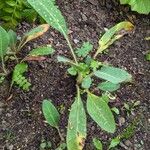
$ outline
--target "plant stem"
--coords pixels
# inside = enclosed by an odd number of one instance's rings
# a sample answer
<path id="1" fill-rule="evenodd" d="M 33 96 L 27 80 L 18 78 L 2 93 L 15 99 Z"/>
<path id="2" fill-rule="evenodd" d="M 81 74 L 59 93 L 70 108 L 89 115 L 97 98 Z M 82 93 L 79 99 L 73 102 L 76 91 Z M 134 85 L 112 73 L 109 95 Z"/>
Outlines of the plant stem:
<path id="1" fill-rule="evenodd" d="M 65 38 L 71 51 L 73 57 L 76 64 L 78 64 L 78 62 L 75 54 L 71 44 L 68 37 L 66 36 Z"/>
<path id="2" fill-rule="evenodd" d="M 19 62 L 18 59 L 15 53 L 14 56 L 18 65 Z"/>
<path id="3" fill-rule="evenodd" d="M 7 73 L 4 62 L 4 58 L 2 57 L 1 56 L 2 68 L 5 74 L 7 74 Z"/>
<path id="4" fill-rule="evenodd" d="M 20 42 L 18 48 L 17 47 L 17 51 L 18 53 L 21 49 L 26 43 L 24 37 Z"/>
<path id="5" fill-rule="evenodd" d="M 59 129 L 59 127 L 56 127 L 57 130 L 60 137 L 61 141 L 64 141 L 64 139 Z"/>
<path id="6" fill-rule="evenodd" d="M 97 50 L 93 57 L 95 60 L 97 56 L 100 52 L 101 51 Z"/>

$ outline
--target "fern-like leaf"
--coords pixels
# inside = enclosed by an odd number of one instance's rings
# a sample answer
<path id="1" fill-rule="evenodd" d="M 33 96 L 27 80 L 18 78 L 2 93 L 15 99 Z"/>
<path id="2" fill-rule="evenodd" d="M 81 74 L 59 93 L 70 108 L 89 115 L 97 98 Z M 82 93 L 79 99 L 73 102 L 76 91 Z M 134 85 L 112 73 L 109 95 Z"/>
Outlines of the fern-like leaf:
<path id="1" fill-rule="evenodd" d="M 30 86 L 31 86 L 31 85 L 23 75 L 23 73 L 27 71 L 28 67 L 28 65 L 24 63 L 20 63 L 22 64 L 17 64 L 14 69 L 13 74 L 12 81 L 12 85 L 15 83 L 21 88 L 24 90 L 28 91 Z"/>
<path id="2" fill-rule="evenodd" d="M 55 0 L 27 0 L 28 2 L 39 14 L 47 23 L 57 30 L 66 37 L 67 37 L 68 30 L 66 24 L 65 20 L 57 6 L 55 4 Z"/>
<path id="3" fill-rule="evenodd" d="M 84 42 L 81 48 L 77 48 L 76 52 L 79 58 L 80 57 L 84 57 L 82 58 L 86 57 L 93 48 L 93 45 L 89 42 Z"/>

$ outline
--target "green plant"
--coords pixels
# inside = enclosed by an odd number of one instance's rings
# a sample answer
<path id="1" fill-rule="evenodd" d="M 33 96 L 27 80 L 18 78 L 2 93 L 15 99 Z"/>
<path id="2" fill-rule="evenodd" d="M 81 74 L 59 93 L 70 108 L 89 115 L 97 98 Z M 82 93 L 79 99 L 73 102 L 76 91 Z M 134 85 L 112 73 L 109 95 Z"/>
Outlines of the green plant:
<path id="1" fill-rule="evenodd" d="M 52 145 L 50 141 L 46 141 L 45 139 L 42 139 L 40 145 L 40 150 L 43 150 L 50 149 Z"/>
<path id="2" fill-rule="evenodd" d="M 117 136 L 111 140 L 109 147 L 109 149 L 111 149 L 119 145 L 122 140 L 126 139 L 126 140 L 131 138 L 135 133 L 137 126 L 138 125 L 140 120 L 140 116 L 136 116 L 130 124 L 129 122 L 129 125 L 124 129 L 122 133 L 121 133 Z"/>
<path id="3" fill-rule="evenodd" d="M 96 138 L 93 138 L 93 144 L 96 149 L 97 150 L 103 150 L 102 142 Z"/>
<path id="4" fill-rule="evenodd" d="M 145 57 L 146 57 L 146 60 L 149 61 L 150 61 L 150 52 L 148 52 Z"/>
<path id="5" fill-rule="evenodd" d="M 34 9 L 32 9 L 32 7 L 28 4 L 26 0 L 1 0 L 0 3 L 0 17 L 3 22 L 2 26 L 6 28 L 10 28 L 14 29 L 22 19 L 24 19 L 28 21 L 33 22 L 36 20 L 42 20 L 38 15 Z"/>
<path id="6" fill-rule="evenodd" d="M 129 22 L 125 21 L 118 24 L 107 31 L 101 38 L 99 42 L 99 47 L 94 56 L 91 56 L 90 53 L 93 49 L 93 45 L 89 42 L 84 42 L 81 46 L 81 48 L 77 48 L 74 50 L 69 39 L 67 26 L 65 20 L 57 6 L 55 4 L 55 0 L 51 1 L 45 0 L 28 0 L 29 4 L 44 18 L 46 22 L 61 33 L 65 38 L 68 45 L 73 58 L 72 60 L 63 56 L 58 56 L 57 58 L 58 62 L 64 63 L 70 66 L 67 71 L 71 75 L 76 77 L 76 84 L 77 94 L 74 102 L 71 107 L 68 121 L 67 134 L 66 141 L 68 150 L 82 150 L 84 146 L 84 143 L 86 139 L 87 131 L 86 126 L 87 126 L 85 109 L 82 100 L 81 94 L 87 93 L 87 100 L 86 105 L 88 113 L 97 124 L 104 130 L 111 133 L 114 133 L 116 129 L 116 125 L 114 119 L 114 117 L 108 104 L 109 102 L 109 94 L 103 94 L 102 96 L 98 96 L 92 93 L 91 91 L 93 87 L 93 77 L 98 77 L 99 81 L 104 80 L 103 84 L 98 86 L 98 88 L 102 89 L 108 93 L 108 91 L 113 91 L 117 90 L 122 82 L 131 81 L 131 75 L 124 70 L 107 65 L 97 60 L 97 55 L 101 53 L 109 47 L 115 41 L 120 38 L 131 30 L 133 29 L 133 25 Z M 60 117 L 58 112 L 54 106 L 50 101 L 44 100 L 42 107 L 43 112 L 46 119 L 49 124 L 57 129 L 62 141 L 64 140 L 61 135 L 58 127 L 59 125 L 59 121 Z"/>
<path id="7" fill-rule="evenodd" d="M 138 13 L 145 14 L 149 14 L 150 12 L 150 1 L 148 0 L 120 0 L 120 3 L 123 4 L 127 4 L 131 5 L 131 9 L 134 11 L 137 11 Z"/>
<path id="8" fill-rule="evenodd" d="M 132 99 L 130 103 L 124 103 L 124 107 L 127 112 L 128 117 L 131 113 L 132 115 L 135 109 L 135 107 L 139 106 L 140 105 L 140 101 L 134 101 Z"/>
<path id="9" fill-rule="evenodd" d="M 7 70 L 5 64 L 9 59 L 16 61 L 17 65 L 14 67 L 13 71 L 12 82 L 11 86 L 15 83 L 21 88 L 25 90 L 29 90 L 30 85 L 31 85 L 24 76 L 23 74 L 28 70 L 28 66 L 26 62 L 26 61 L 33 60 L 41 60 L 44 58 L 43 56 L 51 54 L 54 52 L 53 48 L 49 45 L 41 47 L 34 49 L 27 54 L 23 59 L 18 58 L 17 56 L 18 54 L 26 43 L 42 35 L 49 29 L 49 25 L 48 24 L 44 24 L 39 26 L 24 34 L 24 35 L 21 40 L 22 41 L 17 41 L 17 36 L 15 32 L 11 30 L 10 29 L 7 33 L 1 26 L 0 29 L 0 58 L 3 72 L 0 73 L 0 83 L 2 83 L 4 79 L 10 72 L 10 70 Z"/>

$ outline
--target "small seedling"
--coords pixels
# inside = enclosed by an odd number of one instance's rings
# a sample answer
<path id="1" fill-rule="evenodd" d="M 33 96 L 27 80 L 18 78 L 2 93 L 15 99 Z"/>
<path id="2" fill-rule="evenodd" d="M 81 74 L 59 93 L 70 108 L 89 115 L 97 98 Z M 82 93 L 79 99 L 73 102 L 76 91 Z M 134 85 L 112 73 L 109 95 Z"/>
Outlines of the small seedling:
<path id="1" fill-rule="evenodd" d="M 134 101 L 132 99 L 130 103 L 124 103 L 124 107 L 127 112 L 128 117 L 129 115 L 134 113 L 135 108 L 140 105 L 140 101 Z"/>
<path id="2" fill-rule="evenodd" d="M 25 78 L 23 74 L 28 70 L 28 66 L 26 62 L 28 61 L 35 60 L 43 60 L 44 56 L 47 55 L 52 54 L 54 51 L 54 49 L 49 45 L 41 47 L 39 47 L 30 51 L 23 59 L 18 58 L 17 56 L 18 54 L 26 43 L 37 38 L 42 35 L 49 29 L 49 25 L 48 24 L 44 24 L 39 26 L 24 34 L 23 39 L 22 37 L 21 41 L 17 41 L 17 36 L 15 32 L 11 30 L 8 31 L 8 32 L 1 27 L 0 28 L 0 58 L 3 72 L 0 73 L 0 83 L 2 83 L 3 79 L 12 71 L 7 69 L 6 68 L 5 63 L 10 59 L 14 61 L 16 61 L 17 64 L 13 70 L 13 73 L 11 87 L 14 83 L 16 84 L 21 88 L 24 90 L 29 90 L 30 85 L 31 85 L 27 79 Z"/>
<path id="3" fill-rule="evenodd" d="M 104 95 L 100 96 L 93 93 L 91 91 L 93 88 L 93 82 L 96 76 L 98 78 L 100 83 L 98 86 L 98 88 L 104 91 L 113 91 L 117 90 L 122 82 L 126 82 L 131 81 L 132 77 L 128 72 L 122 69 L 110 66 L 105 64 L 97 59 L 97 56 L 106 50 L 112 44 L 117 40 L 132 30 L 134 26 L 128 21 L 124 21 L 116 25 L 110 29 L 103 35 L 99 41 L 99 46 L 97 50 L 94 55 L 91 55 L 91 51 L 93 50 L 93 45 L 89 42 L 85 42 L 79 47 L 74 49 L 71 44 L 68 34 L 68 29 L 64 18 L 55 3 L 55 0 L 28 0 L 29 4 L 36 10 L 49 25 L 61 33 L 64 37 L 69 47 L 73 59 L 70 59 L 63 56 L 57 56 L 58 62 L 63 63 L 70 66 L 67 71 L 70 75 L 76 77 L 76 86 L 77 92 L 74 103 L 72 105 L 70 111 L 68 122 L 66 141 L 68 150 L 82 150 L 84 146 L 87 134 L 87 121 L 86 117 L 85 108 L 86 107 L 88 113 L 95 122 L 104 130 L 110 133 L 115 133 L 116 127 L 115 120 L 108 103 L 109 101 L 109 95 Z M 64 140 L 61 135 L 59 131 L 59 121 L 60 117 L 58 112 L 52 103 L 44 100 L 43 103 L 43 112 L 46 119 L 49 124 L 57 129 L 60 136 L 62 140 Z M 81 95 L 83 94 L 87 94 L 87 99 L 86 106 L 84 106 Z"/>
<path id="4" fill-rule="evenodd" d="M 147 61 L 150 61 L 150 52 L 148 52 L 145 57 Z"/>
<path id="5" fill-rule="evenodd" d="M 119 145 L 121 141 L 125 139 L 126 140 L 131 138 L 135 133 L 137 126 L 139 122 L 140 117 L 138 116 L 132 121 L 134 122 L 132 122 L 124 129 L 122 133 L 121 133 L 117 136 L 111 140 L 109 147 L 109 149 L 113 148 Z"/>
<path id="6" fill-rule="evenodd" d="M 103 146 L 101 141 L 96 138 L 93 138 L 93 144 L 96 149 L 97 150 L 103 150 Z"/>
<path id="7" fill-rule="evenodd" d="M 47 140 L 43 139 L 40 144 L 40 150 L 44 150 L 52 148 L 50 147 L 52 146 L 50 141 L 45 141 Z"/>

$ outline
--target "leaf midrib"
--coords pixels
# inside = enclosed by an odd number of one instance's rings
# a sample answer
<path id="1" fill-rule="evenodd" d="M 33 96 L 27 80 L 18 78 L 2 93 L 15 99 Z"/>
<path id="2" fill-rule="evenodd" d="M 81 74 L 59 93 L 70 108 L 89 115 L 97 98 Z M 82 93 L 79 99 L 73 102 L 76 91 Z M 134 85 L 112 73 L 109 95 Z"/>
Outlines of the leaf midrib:
<path id="1" fill-rule="evenodd" d="M 53 126 L 57 128 L 59 126 L 55 125 L 58 124 L 57 123 L 54 118 L 53 115 L 51 115 L 52 114 L 47 104 L 46 107 L 47 111 L 48 109 L 48 113 L 45 113 L 48 114 L 49 112 L 50 115 L 47 116 L 51 116 L 50 117 L 53 121 L 55 124 L 54 126 L 53 124 Z M 48 123 L 50 124 L 49 121 Z"/>
<path id="2" fill-rule="evenodd" d="M 100 115 L 104 120 L 109 127 L 110 129 L 111 127 L 107 121 L 107 119 L 102 115 L 100 110 L 97 106 L 95 102 L 95 100 L 92 100 L 95 107 L 99 113 Z M 92 98 L 91 97 L 91 99 L 92 99 Z"/>
<path id="3" fill-rule="evenodd" d="M 113 79 L 111 80 L 117 80 L 119 82 L 110 81 L 115 84 L 122 82 L 120 81 L 123 81 L 119 78 L 120 77 L 116 78 L 113 76 L 109 74 L 102 71 L 98 71 L 94 72 L 98 75 L 95 76 L 99 77 L 99 75 L 98 76 L 99 72 L 102 76 L 105 75 L 106 75 L 111 78 Z M 100 77 L 100 78 L 104 78 L 102 77 Z"/>

